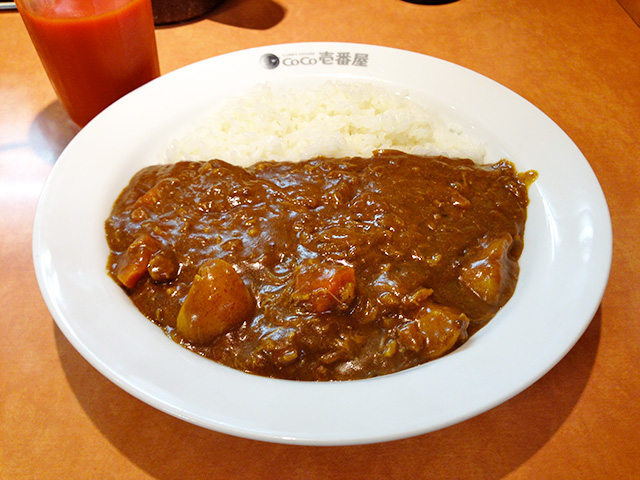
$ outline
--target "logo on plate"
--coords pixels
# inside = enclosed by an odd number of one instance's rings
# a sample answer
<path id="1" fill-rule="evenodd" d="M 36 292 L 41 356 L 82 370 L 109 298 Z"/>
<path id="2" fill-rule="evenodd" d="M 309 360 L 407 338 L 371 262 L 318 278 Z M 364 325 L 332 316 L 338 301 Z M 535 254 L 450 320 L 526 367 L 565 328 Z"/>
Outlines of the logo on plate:
<path id="1" fill-rule="evenodd" d="M 268 69 L 275 69 L 280 64 L 280 60 L 276 55 L 268 53 L 263 55 L 260 60 L 262 66 Z"/>
<path id="2" fill-rule="evenodd" d="M 260 64 L 267 69 L 274 69 L 280 66 L 287 67 L 299 67 L 319 65 L 320 66 L 344 66 L 367 67 L 369 60 L 369 54 L 356 52 L 342 51 L 337 52 L 325 51 L 320 52 L 304 52 L 286 53 L 279 56 L 271 53 L 264 54 L 260 58 Z"/>

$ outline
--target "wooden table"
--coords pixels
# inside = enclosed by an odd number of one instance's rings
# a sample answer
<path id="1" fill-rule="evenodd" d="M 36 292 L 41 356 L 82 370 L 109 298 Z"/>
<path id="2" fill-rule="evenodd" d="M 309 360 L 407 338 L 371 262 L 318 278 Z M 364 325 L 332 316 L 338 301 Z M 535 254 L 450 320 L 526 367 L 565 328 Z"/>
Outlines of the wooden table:
<path id="1" fill-rule="evenodd" d="M 466 422 L 429 434 L 396 442 L 350 447 L 313 447 L 270 444 L 227 436 L 194 426 L 160 412 L 125 393 L 92 368 L 63 337 L 46 308 L 36 283 L 31 254 L 32 223 L 40 189 L 59 154 L 78 131 L 61 109 L 17 12 L 0 12 L 0 336 L 0 479 L 175 478 L 384 479 L 500 479 L 625 479 L 640 478 L 640 322 L 636 317 L 640 308 L 640 256 L 636 247 L 640 220 L 640 38 L 638 0 L 561 0 L 463 0 L 443 6 L 420 6 L 396 0 L 233 0 L 198 22 L 156 29 L 163 73 L 215 55 L 260 45 L 305 41 L 346 41 L 397 47 L 435 56 L 468 67 L 497 81 L 530 100 L 563 128 L 587 157 L 603 188 L 613 217 L 614 251 L 611 278 L 601 306 L 583 337 L 552 371 L 512 400 Z"/>

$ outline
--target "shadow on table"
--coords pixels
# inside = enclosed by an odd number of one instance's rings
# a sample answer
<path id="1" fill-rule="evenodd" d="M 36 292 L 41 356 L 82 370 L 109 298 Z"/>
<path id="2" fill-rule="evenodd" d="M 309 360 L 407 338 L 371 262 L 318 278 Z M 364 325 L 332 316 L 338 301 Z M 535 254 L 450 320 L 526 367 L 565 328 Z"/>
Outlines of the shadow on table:
<path id="1" fill-rule="evenodd" d="M 50 164 L 54 164 L 62 152 L 80 130 L 80 128 L 71 120 L 59 101 L 56 100 L 50 104 L 39 113 L 32 124 L 29 133 L 29 147 L 36 152 L 43 161 Z"/>
<path id="2" fill-rule="evenodd" d="M 276 2 L 271 0 L 228 0 L 206 17 L 210 20 L 223 24 L 240 28 L 255 30 L 266 30 L 271 28 L 280 23 L 285 16 L 286 10 Z"/>
<path id="3" fill-rule="evenodd" d="M 88 416 L 111 443 L 140 468 L 159 479 L 238 478 L 341 478 L 352 479 L 405 478 L 407 472 L 412 472 L 412 478 L 438 479 L 465 478 L 499 479 L 517 468 L 537 452 L 560 428 L 577 403 L 587 383 L 595 361 L 600 338 L 601 314 L 599 310 L 585 333 L 571 351 L 544 377 L 513 399 L 479 416 L 442 430 L 409 439 L 377 444 L 345 447 L 317 447 L 271 444 L 224 435 L 191 425 L 159 411 L 139 401 L 116 386 L 91 367 L 73 348 L 56 327 L 55 338 L 62 365 L 71 387 Z"/>
<path id="4" fill-rule="evenodd" d="M 239 28 L 253 30 L 266 30 L 275 26 L 281 22 L 286 13 L 285 8 L 275 1 L 271 0 L 227 0 L 210 12 L 190 20 L 174 23 L 170 23 L 156 26 L 156 28 L 167 29 L 179 27 L 183 25 L 207 20 L 226 25 Z"/>

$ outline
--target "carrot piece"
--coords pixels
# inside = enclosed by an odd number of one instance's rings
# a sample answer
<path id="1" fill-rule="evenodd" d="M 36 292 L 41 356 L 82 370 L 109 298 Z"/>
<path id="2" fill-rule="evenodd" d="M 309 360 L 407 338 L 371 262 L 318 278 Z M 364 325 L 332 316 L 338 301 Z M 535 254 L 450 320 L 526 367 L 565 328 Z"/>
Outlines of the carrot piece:
<path id="1" fill-rule="evenodd" d="M 346 265 L 332 264 L 314 264 L 302 268 L 296 273 L 294 291 L 292 295 L 294 302 L 304 304 L 311 312 L 321 313 L 333 310 L 341 311 L 348 309 L 355 297 L 356 276 L 354 268 Z"/>
<path id="2" fill-rule="evenodd" d="M 132 211 L 139 207 L 152 208 L 159 203 L 165 198 L 170 195 L 176 182 L 176 180 L 172 178 L 166 178 L 161 180 L 136 200 L 133 206 Z"/>

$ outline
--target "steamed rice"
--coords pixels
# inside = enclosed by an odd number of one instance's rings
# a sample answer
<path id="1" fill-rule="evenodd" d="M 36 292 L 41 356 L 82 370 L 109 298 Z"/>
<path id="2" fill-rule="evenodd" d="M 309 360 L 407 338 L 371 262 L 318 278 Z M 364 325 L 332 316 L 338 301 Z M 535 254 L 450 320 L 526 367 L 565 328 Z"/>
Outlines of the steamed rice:
<path id="1" fill-rule="evenodd" d="M 472 140 L 456 125 L 446 122 L 431 110 L 414 102 L 407 96 L 394 93 L 373 85 L 359 82 L 329 82 L 319 87 L 276 92 L 269 84 L 262 84 L 245 95 L 234 98 L 187 134 L 173 141 L 168 148 L 167 161 L 219 159 L 245 166 L 264 160 L 301 161 L 319 156 L 334 157 L 370 156 L 377 149 L 394 149 L 409 153 L 424 155 L 441 155 L 470 158 L 479 163 L 484 161 L 485 147 L 482 143 Z"/>

